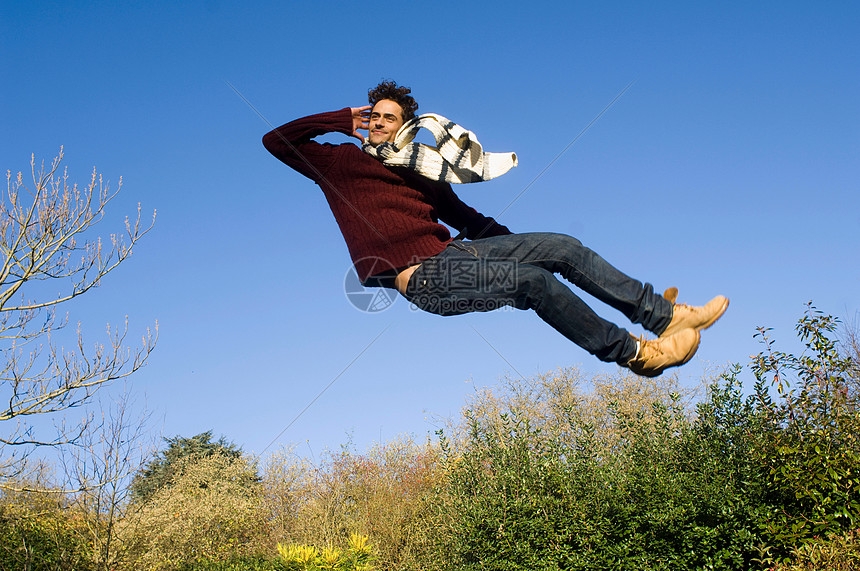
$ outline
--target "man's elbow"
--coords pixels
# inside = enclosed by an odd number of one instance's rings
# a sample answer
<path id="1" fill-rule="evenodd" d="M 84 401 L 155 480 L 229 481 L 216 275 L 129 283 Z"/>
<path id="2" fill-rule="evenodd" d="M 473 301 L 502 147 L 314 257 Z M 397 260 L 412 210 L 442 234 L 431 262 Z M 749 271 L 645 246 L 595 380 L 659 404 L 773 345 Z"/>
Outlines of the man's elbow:
<path id="1" fill-rule="evenodd" d="M 277 130 L 272 130 L 264 135 L 262 138 L 262 144 L 269 152 L 274 154 L 278 141 L 278 137 Z"/>

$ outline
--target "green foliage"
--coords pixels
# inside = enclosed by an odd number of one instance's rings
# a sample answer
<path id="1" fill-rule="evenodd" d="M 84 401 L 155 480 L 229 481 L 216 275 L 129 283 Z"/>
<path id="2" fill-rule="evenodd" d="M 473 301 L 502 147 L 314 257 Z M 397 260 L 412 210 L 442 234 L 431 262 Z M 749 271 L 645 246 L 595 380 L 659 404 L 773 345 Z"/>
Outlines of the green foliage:
<path id="1" fill-rule="evenodd" d="M 556 569 L 568 559 L 593 548 L 591 539 L 605 522 L 600 502 L 580 501 L 585 498 L 602 498 L 613 495 L 612 488 L 598 485 L 601 480 L 588 460 L 586 451 L 558 446 L 552 439 L 543 438 L 543 431 L 532 427 L 529 419 L 515 411 L 502 414 L 498 425 L 487 425 L 467 410 L 466 420 L 469 430 L 464 453 L 454 453 L 444 434 L 440 434 L 442 449 L 446 456 L 447 474 L 444 501 L 437 508 L 446 529 L 437 555 L 443 567 L 454 569 Z"/>
<path id="2" fill-rule="evenodd" d="M 468 440 L 458 456 L 443 436 L 442 443 L 448 459 L 447 502 L 440 506 L 440 517 L 449 526 L 438 552 L 450 569 L 747 569 L 755 552 L 755 503 L 747 499 L 740 483 L 743 468 L 731 464 L 740 451 L 723 449 L 721 456 L 710 453 L 721 444 L 705 440 L 704 433 L 731 443 L 730 435 L 721 430 L 721 417 L 727 416 L 720 400 L 701 411 L 708 416 L 707 428 L 694 423 L 679 402 L 678 395 L 669 394 L 668 405 L 659 402 L 638 411 L 616 404 L 629 412 L 616 414 L 617 436 L 609 456 L 589 425 L 580 423 L 577 409 L 570 409 L 567 421 L 578 437 L 565 445 L 532 426 L 521 410 L 502 414 L 500 424 L 491 429 L 468 413 Z M 734 395 L 730 376 L 716 397 L 728 399 Z"/>
<path id="3" fill-rule="evenodd" d="M 835 571 L 855 571 L 860 568 L 860 530 L 856 530 L 843 535 L 831 535 L 823 539 L 819 538 L 791 551 L 791 562 L 778 566 L 775 571 L 816 571 L 820 570 Z"/>
<path id="4" fill-rule="evenodd" d="M 92 559 L 87 542 L 82 539 L 83 523 L 75 512 L 66 509 L 63 495 L 36 492 L 16 493 L 5 492 L 0 503 L 0 570 L 26 569 L 36 571 L 74 570 L 87 571 L 93 568 L 91 564 Z"/>
<path id="5" fill-rule="evenodd" d="M 642 422 L 637 416 L 619 419 L 626 428 L 626 437 L 619 452 L 618 477 L 624 480 L 623 492 L 616 507 L 625 528 L 619 540 L 625 551 L 619 553 L 630 569 L 748 569 L 756 550 L 756 516 L 758 504 L 754 490 L 755 474 L 744 461 L 737 462 L 750 443 L 739 428 L 750 421 L 748 410 L 739 399 L 739 388 L 734 377 L 728 373 L 710 387 L 710 400 L 699 405 L 694 416 L 688 415 L 673 394 L 671 405 L 654 404 L 653 422 Z"/>
<path id="6" fill-rule="evenodd" d="M 840 354 L 832 337 L 837 325 L 837 320 L 810 307 L 795 329 L 807 348 L 803 355 L 797 356 L 773 350 L 767 330 L 758 331 L 766 349 L 757 356 L 752 366 L 756 378 L 755 393 L 756 403 L 764 420 L 756 451 L 767 469 L 770 511 L 761 522 L 765 538 L 778 560 L 786 560 L 792 547 L 800 547 L 818 537 L 843 534 L 860 526 L 860 408 L 856 393 L 851 390 L 851 375 L 856 369 L 856 363 Z M 776 390 L 776 399 L 770 393 L 771 389 Z"/>
<path id="7" fill-rule="evenodd" d="M 240 458 L 241 450 L 234 444 L 226 440 L 223 436 L 216 441 L 212 441 L 212 430 L 187 438 L 179 436 L 164 439 L 167 445 L 166 449 L 158 453 L 151 461 L 147 463 L 135 477 L 131 485 L 132 499 L 139 503 L 145 502 L 149 499 L 160 489 L 171 482 L 177 465 L 182 460 L 188 457 L 197 458 L 205 458 L 217 453 L 234 458 Z"/>
<path id="8" fill-rule="evenodd" d="M 744 397 L 739 376 L 742 368 L 735 366 L 709 385 L 707 398 L 691 409 L 672 391 L 660 393 L 644 379 L 618 379 L 610 391 L 595 384 L 597 398 L 554 390 L 537 395 L 527 385 L 509 388 L 514 397 L 503 395 L 485 399 L 465 415 L 465 428 L 452 441 L 443 433 L 441 441 L 446 461 L 446 479 L 435 505 L 441 529 L 436 555 L 443 569 L 755 569 L 795 560 L 799 569 L 814 568 L 815 561 L 854 561 L 857 539 L 849 533 L 860 525 L 860 417 L 856 387 L 857 358 L 841 355 L 833 338 L 837 321 L 810 307 L 796 329 L 807 350 L 800 356 L 775 351 L 764 330 L 760 333 L 766 349 L 751 365 L 756 378 L 754 394 Z"/>

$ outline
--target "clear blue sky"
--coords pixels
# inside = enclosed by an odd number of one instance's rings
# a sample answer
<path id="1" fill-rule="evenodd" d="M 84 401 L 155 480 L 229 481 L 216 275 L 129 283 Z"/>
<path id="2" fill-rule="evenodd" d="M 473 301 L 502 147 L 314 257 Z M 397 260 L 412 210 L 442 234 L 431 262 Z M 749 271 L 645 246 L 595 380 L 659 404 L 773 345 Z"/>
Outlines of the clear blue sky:
<path id="1" fill-rule="evenodd" d="M 71 178 L 85 183 L 93 166 L 115 183 L 122 175 L 125 189 L 108 213 L 101 232 L 118 231 L 140 201 L 145 213 L 158 209 L 157 224 L 127 264 L 69 310 L 72 321 L 82 321 L 90 342 L 101 340 L 105 324 L 128 317 L 134 338 L 158 319 L 162 336 L 149 364 L 133 381 L 134 390 L 155 411 L 165 435 L 192 435 L 209 429 L 259 453 L 338 375 L 336 382 L 278 440 L 317 454 L 352 437 L 358 447 L 405 432 L 421 435 L 434 428 L 428 417 L 455 414 L 476 385 L 493 384 L 506 374 L 526 376 L 576 364 L 589 374 L 615 372 L 563 338 L 529 312 L 503 311 L 447 319 L 411 311 L 403 298 L 383 313 L 364 314 L 351 307 L 342 288 L 351 261 L 319 188 L 266 153 L 259 140 L 268 129 L 303 115 L 365 104 L 367 89 L 386 77 L 412 87 L 422 112 L 438 112 L 475 131 L 486 149 L 518 152 L 519 168 L 492 182 L 456 188 L 462 199 L 516 231 L 555 231 L 574 235 L 627 273 L 662 288 L 678 286 L 683 301 L 702 303 L 719 292 L 731 297 L 731 308 L 717 326 L 705 332 L 698 356 L 678 373 L 684 383 L 694 383 L 704 372 L 756 354 L 755 326 L 766 325 L 791 349 L 794 323 L 810 300 L 827 313 L 854 319 L 860 305 L 860 9 L 854 2 L 733 2 L 729 3 L 649 2 L 238 3 L 212 2 L 3 2 L 0 20 L 0 116 L 2 169 L 27 170 L 31 153 L 49 161 L 63 144 Z M 569 150 L 506 211 L 508 205 L 630 81 L 635 83 Z M 595 301 L 595 311 L 624 325 L 621 315 Z"/>

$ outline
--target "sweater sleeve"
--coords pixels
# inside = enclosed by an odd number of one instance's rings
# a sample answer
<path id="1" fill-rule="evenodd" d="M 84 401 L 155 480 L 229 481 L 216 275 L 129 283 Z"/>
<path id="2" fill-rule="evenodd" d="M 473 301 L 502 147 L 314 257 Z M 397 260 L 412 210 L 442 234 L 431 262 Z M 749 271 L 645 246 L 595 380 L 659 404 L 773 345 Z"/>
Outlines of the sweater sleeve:
<path id="1" fill-rule="evenodd" d="M 352 114 L 349 107 L 340 110 L 312 115 L 289 122 L 267 133 L 262 139 L 264 147 L 274 156 L 292 168 L 316 182 L 323 178 L 336 159 L 338 146 L 327 143 L 318 143 L 311 140 L 315 137 L 330 132 L 339 132 L 349 135 L 353 132 Z"/>
<path id="2" fill-rule="evenodd" d="M 508 235 L 513 233 L 506 227 L 496 222 L 493 218 L 484 216 L 460 200 L 454 192 L 449 183 L 443 183 L 438 186 L 438 197 L 437 210 L 439 219 L 465 234 L 467 239 L 477 239 L 500 235 Z"/>

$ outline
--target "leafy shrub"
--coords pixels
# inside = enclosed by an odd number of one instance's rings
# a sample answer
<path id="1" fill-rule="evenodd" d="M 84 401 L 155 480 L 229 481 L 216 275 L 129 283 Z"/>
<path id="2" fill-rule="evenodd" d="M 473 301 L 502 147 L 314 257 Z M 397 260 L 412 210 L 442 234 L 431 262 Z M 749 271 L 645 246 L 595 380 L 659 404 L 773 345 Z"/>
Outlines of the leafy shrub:
<path id="1" fill-rule="evenodd" d="M 756 378 L 754 393 L 744 397 L 736 365 L 707 387 L 706 398 L 694 406 L 668 383 L 630 377 L 594 380 L 591 392 L 584 391 L 579 374 L 570 371 L 523 381 L 509 380 L 504 392 L 481 392 L 464 415 L 464 423 L 441 434 L 447 476 L 434 504 L 439 530 L 435 566 L 448 569 L 747 569 L 768 567 L 792 560 L 803 566 L 829 549 L 834 561 L 853 561 L 852 531 L 860 519 L 860 408 L 858 404 L 857 357 L 841 355 L 832 336 L 837 321 L 810 308 L 796 328 L 808 351 L 799 357 L 774 350 L 765 330 L 759 331 L 766 349 L 751 365 Z"/>
<path id="2" fill-rule="evenodd" d="M 48 570 L 75 570 L 86 571 L 92 569 L 90 547 L 84 539 L 85 526 L 76 512 L 67 508 L 66 498 L 61 494 L 46 492 L 13 492 L 3 491 L 0 503 L 0 569 L 27 569 L 35 571 Z"/>
<path id="3" fill-rule="evenodd" d="M 219 454 L 232 458 L 240 458 L 241 450 L 234 444 L 228 441 L 222 436 L 216 441 L 212 441 L 213 431 L 207 431 L 189 438 L 178 436 L 163 439 L 167 446 L 164 450 L 156 454 L 135 476 L 131 483 L 130 488 L 132 498 L 139 503 L 144 503 L 160 489 L 172 482 L 175 470 L 182 465 L 183 460 L 190 458 L 196 459 L 208 457 L 214 454 Z"/>
<path id="4" fill-rule="evenodd" d="M 840 354 L 833 337 L 838 321 L 818 311 L 810 305 L 796 327 L 799 337 L 805 344 L 807 353 L 799 356 L 775 351 L 767 330 L 761 329 L 758 333 L 766 347 L 751 366 L 756 377 L 755 392 L 756 404 L 763 419 L 762 438 L 758 440 L 756 450 L 767 471 L 770 511 L 761 523 L 765 537 L 777 560 L 786 560 L 791 547 L 799 548 L 819 537 L 830 535 L 840 536 L 860 526 L 860 402 L 851 377 L 857 370 L 857 361 Z M 776 391 L 776 399 L 769 393 L 772 388 Z"/>
<path id="5" fill-rule="evenodd" d="M 749 410 L 740 399 L 739 386 L 729 373 L 710 386 L 709 399 L 696 407 L 696 414 L 691 416 L 676 402 L 669 406 L 658 403 L 653 406 L 655 422 L 644 422 L 635 417 L 622 418 L 628 436 L 618 455 L 617 474 L 625 483 L 615 517 L 624 529 L 614 549 L 631 569 L 749 569 L 757 549 L 757 516 L 760 510 L 760 496 L 755 493 L 757 470 L 739 459 L 750 444 L 741 429 L 752 420 L 747 414 Z"/>
<path id="6" fill-rule="evenodd" d="M 836 571 L 855 571 L 860 568 L 860 530 L 855 530 L 844 535 L 831 535 L 823 539 L 816 539 L 792 550 L 790 562 L 778 566 L 775 571 L 815 571 L 819 570 Z"/>
<path id="7" fill-rule="evenodd" d="M 192 562 L 209 561 L 227 561 L 238 556 L 251 555 L 258 552 L 268 533 L 262 507 L 261 487 L 254 465 L 245 458 L 234 458 L 220 453 L 202 458 L 188 457 L 177 466 L 171 483 L 158 491 L 145 503 L 138 506 L 121 524 L 118 537 L 126 544 L 133 568 L 158 569 L 169 569 Z"/>
<path id="8" fill-rule="evenodd" d="M 555 569 L 579 552 L 588 552 L 594 531 L 600 528 L 604 515 L 598 501 L 580 501 L 587 498 L 602 498 L 613 493 L 612 488 L 597 485 L 603 480 L 584 454 L 544 438 L 541 429 L 532 427 L 528 418 L 513 411 L 502 415 L 493 430 L 487 430 L 475 416 L 467 411 L 468 441 L 459 444 L 461 452 L 455 454 L 442 433 L 442 447 L 445 452 L 447 476 L 444 494 L 437 499 L 437 517 L 440 522 L 436 557 L 441 567 L 452 569 Z"/>
<path id="9" fill-rule="evenodd" d="M 628 376 L 599 380 L 598 392 L 570 399 L 571 392 L 514 390 L 499 398 L 499 402 L 515 400 L 519 406 L 490 418 L 479 418 L 472 409 L 465 413 L 464 441 L 452 446 L 442 434 L 447 470 L 445 499 L 436 505 L 442 532 L 436 554 L 444 569 L 748 569 L 756 548 L 756 503 L 745 495 L 745 467 L 733 462 L 747 442 L 735 441 L 736 451 L 727 450 L 738 424 L 723 424 L 731 415 L 747 415 L 735 380 L 729 375 L 713 385 L 710 400 L 698 409 L 704 424 L 697 423 L 670 383 Z M 505 409 L 486 405 L 488 395 L 482 395 L 481 411 Z M 575 372 L 563 371 L 557 378 L 578 378 Z M 536 381 L 544 387 L 555 383 L 545 376 Z M 521 398 L 526 394 L 540 395 L 537 403 Z M 554 403 L 546 395 L 562 396 Z M 549 423 L 546 411 L 556 411 Z"/>

